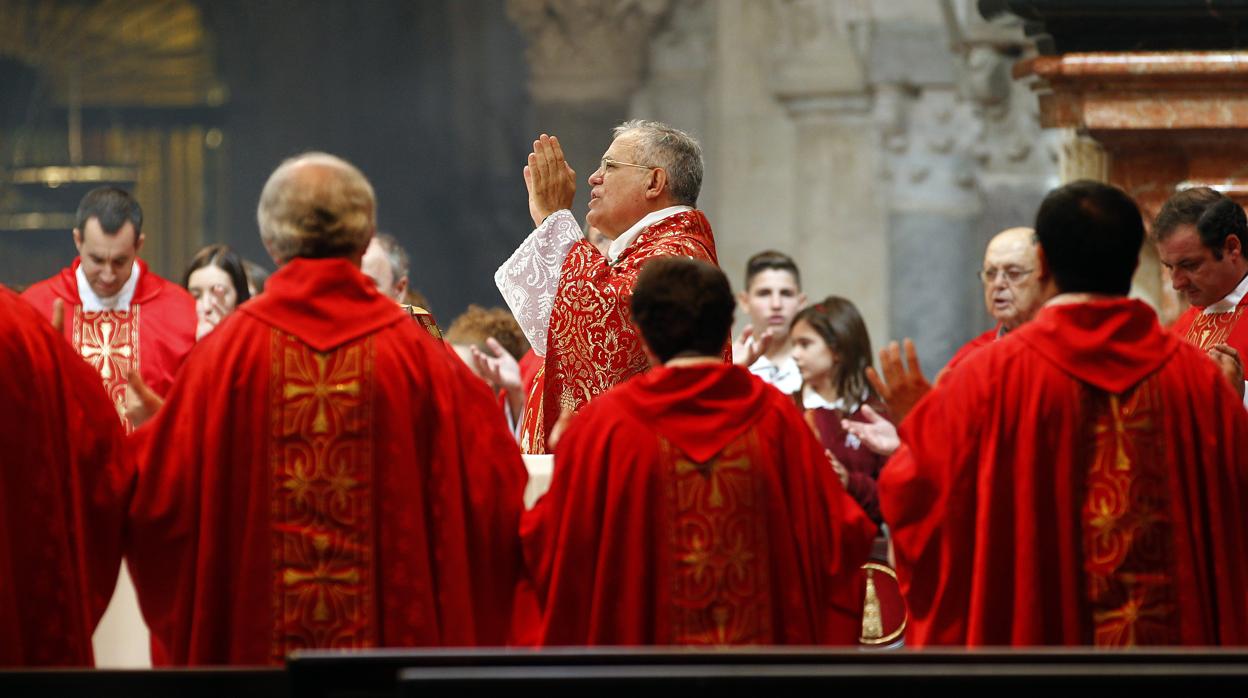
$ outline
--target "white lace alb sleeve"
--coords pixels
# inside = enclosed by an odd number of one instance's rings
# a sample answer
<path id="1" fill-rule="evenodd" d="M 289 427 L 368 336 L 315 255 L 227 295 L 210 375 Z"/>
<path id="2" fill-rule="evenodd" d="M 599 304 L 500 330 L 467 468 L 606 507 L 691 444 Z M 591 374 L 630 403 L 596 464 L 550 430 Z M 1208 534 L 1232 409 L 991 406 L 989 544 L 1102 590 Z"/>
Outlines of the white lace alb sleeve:
<path id="1" fill-rule="evenodd" d="M 535 352 L 545 357 L 547 337 L 553 304 L 558 289 L 561 267 L 572 246 L 584 237 L 572 213 L 565 209 L 552 214 L 528 236 L 512 255 L 497 271 L 494 278 L 497 286 Z"/>

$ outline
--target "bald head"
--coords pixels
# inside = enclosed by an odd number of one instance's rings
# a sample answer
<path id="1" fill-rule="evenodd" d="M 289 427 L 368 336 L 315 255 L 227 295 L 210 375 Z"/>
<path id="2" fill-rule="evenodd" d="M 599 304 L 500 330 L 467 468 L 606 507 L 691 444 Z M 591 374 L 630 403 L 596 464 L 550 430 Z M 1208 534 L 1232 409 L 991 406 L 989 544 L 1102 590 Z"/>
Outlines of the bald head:
<path id="1" fill-rule="evenodd" d="M 312 152 L 286 160 L 270 176 L 262 192 L 257 214 L 262 240 L 271 257 L 280 265 L 295 257 L 327 258 L 344 257 L 359 261 L 375 230 L 375 198 L 371 185 L 359 170 L 346 161 L 329 154 Z"/>
<path id="2" fill-rule="evenodd" d="M 1017 227 L 1005 230 L 995 236 L 988 244 L 982 268 L 986 308 L 990 315 L 1007 330 L 1012 330 L 1031 319 L 1045 302 L 1056 293 L 1041 267 L 1038 246 L 1032 228 Z"/>

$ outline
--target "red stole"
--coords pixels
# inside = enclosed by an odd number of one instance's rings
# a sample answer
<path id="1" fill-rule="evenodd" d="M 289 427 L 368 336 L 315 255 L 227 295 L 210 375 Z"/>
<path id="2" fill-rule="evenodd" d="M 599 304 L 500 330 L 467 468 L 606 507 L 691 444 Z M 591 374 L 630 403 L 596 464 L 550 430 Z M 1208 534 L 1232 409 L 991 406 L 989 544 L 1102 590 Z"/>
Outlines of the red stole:
<path id="1" fill-rule="evenodd" d="M 560 282 L 552 310 L 546 356 L 527 397 L 521 435 L 521 449 L 526 453 L 546 453 L 546 437 L 563 410 L 579 411 L 587 402 L 624 380 L 645 370 L 648 364 L 636 329 L 631 321 L 631 290 L 645 262 L 660 256 L 685 256 L 718 264 L 710 225 L 702 211 L 690 210 L 669 216 L 643 230 L 615 263 L 610 265 L 604 256 L 584 239 L 573 245 L 561 269 Z M 730 344 L 725 344 L 725 359 L 731 361 Z"/>

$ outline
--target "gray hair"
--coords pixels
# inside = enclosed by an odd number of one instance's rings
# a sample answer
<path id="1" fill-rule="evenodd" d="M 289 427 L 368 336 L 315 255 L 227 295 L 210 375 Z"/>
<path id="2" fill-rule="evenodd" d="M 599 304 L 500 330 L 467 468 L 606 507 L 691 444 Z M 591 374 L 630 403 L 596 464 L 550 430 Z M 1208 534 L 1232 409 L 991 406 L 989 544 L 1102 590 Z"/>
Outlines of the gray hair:
<path id="1" fill-rule="evenodd" d="M 324 258 L 349 256 L 360 253 L 366 248 L 375 228 L 375 196 L 372 186 L 358 169 L 343 159 L 325 153 L 309 152 L 284 161 L 272 174 L 263 188 L 257 212 L 257 218 L 263 243 L 276 262 L 282 264 L 296 257 Z"/>
<path id="2" fill-rule="evenodd" d="M 667 172 L 669 189 L 674 200 L 685 205 L 696 206 L 703 176 L 703 163 L 701 147 L 697 140 L 685 132 L 657 121 L 635 119 L 623 122 L 612 131 L 615 138 L 625 134 L 637 134 L 639 154 L 644 164 L 660 167 Z"/>
<path id="3" fill-rule="evenodd" d="M 384 253 L 391 269 L 392 275 L 392 284 L 396 285 L 404 278 L 408 276 L 410 269 L 410 260 L 408 254 L 393 235 L 386 233 L 377 233 L 374 238 Z"/>

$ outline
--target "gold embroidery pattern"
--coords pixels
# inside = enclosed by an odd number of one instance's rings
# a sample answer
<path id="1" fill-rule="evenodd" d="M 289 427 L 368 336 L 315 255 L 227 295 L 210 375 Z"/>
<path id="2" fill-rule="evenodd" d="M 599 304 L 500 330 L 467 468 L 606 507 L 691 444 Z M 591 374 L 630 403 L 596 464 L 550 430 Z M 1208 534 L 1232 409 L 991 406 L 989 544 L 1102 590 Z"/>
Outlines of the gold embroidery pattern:
<path id="1" fill-rule="evenodd" d="M 1221 344 L 1226 342 L 1246 307 L 1242 305 L 1229 312 L 1205 314 L 1200 311 L 1196 314 L 1184 337 L 1188 342 L 1202 349 L 1206 350 L 1216 344 Z"/>
<path id="2" fill-rule="evenodd" d="M 274 660 L 280 662 L 290 651 L 305 648 L 357 648 L 377 645 L 373 557 L 371 415 L 374 347 L 371 338 L 324 354 L 315 352 L 294 337 L 272 331 L 271 428 L 270 464 L 273 481 L 272 514 L 273 531 L 275 624 L 272 645 Z"/>
<path id="3" fill-rule="evenodd" d="M 1125 647 L 1176 643 L 1179 619 L 1173 578 L 1172 529 L 1167 517 L 1169 492 L 1166 468 L 1160 457 L 1162 450 L 1157 431 L 1159 400 L 1156 384 L 1151 378 L 1122 396 L 1091 392 L 1087 401 L 1092 419 L 1093 444 L 1082 514 L 1084 569 L 1087 576 L 1087 594 L 1093 622 L 1093 644 L 1099 647 Z"/>
<path id="4" fill-rule="evenodd" d="M 118 413 L 119 418 L 128 433 L 134 429 L 125 416 L 127 376 L 131 368 L 140 366 L 139 338 L 140 316 L 140 306 L 136 305 L 129 311 L 109 311 L 85 312 L 79 304 L 74 312 L 71 342 L 78 352 L 100 375 L 107 393 Z"/>
<path id="5" fill-rule="evenodd" d="M 759 644 L 772 643 L 772 616 L 765 504 L 750 460 L 756 448 L 753 431 L 730 445 L 707 464 L 695 464 L 663 440 L 662 451 L 669 475 L 667 495 L 673 518 L 671 531 L 672 597 L 672 643 L 698 645 Z"/>
<path id="6" fill-rule="evenodd" d="M 561 278 L 568 280 L 560 285 L 552 310 L 544 378 L 542 409 L 526 408 L 523 433 L 529 435 L 527 453 L 546 453 L 545 436 L 564 409 L 576 412 L 593 398 L 630 377 L 644 371 L 648 365 L 636 329 L 632 323 L 630 305 L 632 288 L 645 262 L 659 256 L 686 256 L 717 263 L 709 224 L 700 212 L 694 211 L 669 217 L 642 232 L 625 255 L 614 265 L 608 265 L 604 256 L 585 241 L 572 246 L 561 270 Z"/>

